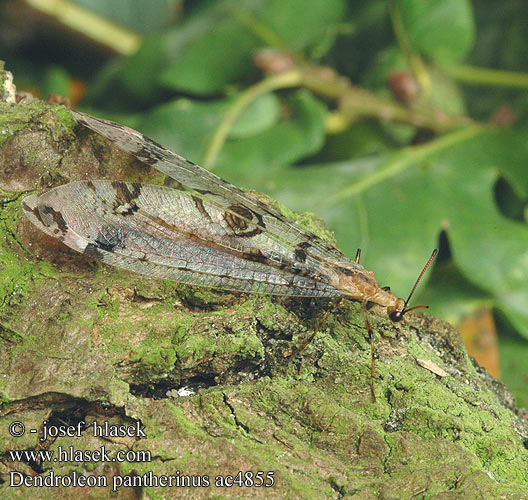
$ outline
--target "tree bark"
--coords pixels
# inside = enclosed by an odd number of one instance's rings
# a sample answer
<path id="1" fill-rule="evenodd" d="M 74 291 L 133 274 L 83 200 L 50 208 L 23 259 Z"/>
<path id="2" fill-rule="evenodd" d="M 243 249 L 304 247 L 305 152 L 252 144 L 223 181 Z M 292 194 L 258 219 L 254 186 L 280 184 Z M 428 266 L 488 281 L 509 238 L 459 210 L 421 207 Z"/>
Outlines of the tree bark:
<path id="1" fill-rule="evenodd" d="M 4 498 L 73 498 L 96 495 L 123 498 L 268 498 L 280 499 L 378 498 L 528 498 L 528 421 L 505 388 L 468 357 L 458 332 L 451 325 L 422 314 L 411 314 L 396 325 L 374 307 L 371 312 L 378 354 L 375 382 L 377 403 L 370 401 L 370 349 L 359 304 L 345 303 L 332 313 L 312 343 L 300 354 L 298 348 L 314 329 L 327 302 L 243 295 L 155 280 L 99 264 L 72 251 L 38 231 L 23 217 L 19 204 L 28 191 L 41 191 L 73 180 L 99 178 L 160 183 L 160 174 L 136 161 L 99 136 L 78 126 L 67 109 L 38 101 L 14 103 L 10 93 L 0 88 L 0 321 L 0 427 L 3 436 L 0 453 L 0 495 Z M 110 460 L 121 450 L 135 453 L 135 461 L 103 461 L 103 455 L 85 463 L 74 452 L 101 450 L 102 445 Z M 65 452 L 61 460 L 22 460 L 13 455 L 13 450 Z M 66 475 L 77 487 L 31 487 L 46 478 L 64 485 Z M 129 436 L 94 435 L 94 422 L 108 431 L 128 429 Z M 17 437 L 8 432 L 13 421 L 23 423 L 26 432 Z M 82 486 L 80 477 L 107 483 L 107 488 Z M 234 486 L 226 486 L 226 476 L 234 476 Z M 6 74 L 0 65 L 0 82 L 6 82 Z M 257 486 L 261 470 L 264 483 L 273 486 Z M 54 429 L 74 435 L 53 436 Z M 26 486 L 11 487 L 24 479 Z"/>

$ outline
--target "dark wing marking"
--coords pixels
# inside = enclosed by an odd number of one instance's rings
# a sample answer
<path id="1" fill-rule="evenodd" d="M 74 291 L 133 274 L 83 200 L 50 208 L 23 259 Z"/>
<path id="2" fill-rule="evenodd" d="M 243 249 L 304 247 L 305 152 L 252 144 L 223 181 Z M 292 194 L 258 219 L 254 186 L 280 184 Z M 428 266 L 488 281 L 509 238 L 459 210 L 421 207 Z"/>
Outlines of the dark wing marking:
<path id="1" fill-rule="evenodd" d="M 53 189 L 39 196 L 31 195 L 23 200 L 22 207 L 29 219 L 44 232 L 59 239 L 75 250 L 112 265 L 154 277 L 197 285 L 247 292 L 294 296 L 327 297 L 340 296 L 341 292 L 329 285 L 325 276 L 320 274 L 317 267 L 296 267 L 295 257 L 288 245 L 282 245 L 263 231 L 243 239 L 232 230 L 232 221 L 227 222 L 225 210 L 203 199 L 197 203 L 194 194 L 161 186 L 131 184 L 114 181 L 94 181 L 72 182 Z M 243 232 L 255 230 L 254 223 L 243 223 Z"/>
<path id="2" fill-rule="evenodd" d="M 348 258 L 337 249 L 286 218 L 276 210 L 205 169 L 169 150 L 137 131 L 115 123 L 90 116 L 76 111 L 71 111 L 76 119 L 81 123 L 114 143 L 121 149 L 131 154 L 145 163 L 154 167 L 184 186 L 195 191 L 196 195 L 224 208 L 227 213 L 231 213 L 234 231 L 239 230 L 239 236 L 253 236 L 255 232 L 246 233 L 235 219 L 245 219 L 261 231 L 267 232 L 273 238 L 288 244 L 293 248 L 299 247 L 302 251 L 298 253 L 300 262 L 304 263 L 311 259 L 351 269 L 361 274 L 364 268 Z"/>

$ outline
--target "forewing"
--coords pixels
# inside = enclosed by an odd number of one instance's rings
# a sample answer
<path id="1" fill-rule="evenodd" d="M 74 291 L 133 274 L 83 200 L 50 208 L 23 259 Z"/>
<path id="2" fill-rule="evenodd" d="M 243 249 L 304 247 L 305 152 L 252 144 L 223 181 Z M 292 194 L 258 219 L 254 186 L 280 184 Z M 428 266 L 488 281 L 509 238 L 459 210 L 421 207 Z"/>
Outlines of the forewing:
<path id="1" fill-rule="evenodd" d="M 198 196 L 241 218 L 245 218 L 250 223 L 256 223 L 261 230 L 267 232 L 272 238 L 290 246 L 299 257 L 300 264 L 311 259 L 321 262 L 326 262 L 361 272 L 363 268 L 349 259 L 336 248 L 286 218 L 276 210 L 205 169 L 160 145 L 151 139 L 132 129 L 112 122 L 96 118 L 76 111 L 71 111 L 78 121 L 116 144 L 119 148 L 131 154 L 141 161 L 156 168 L 187 188 L 195 191 Z"/>
<path id="2" fill-rule="evenodd" d="M 109 264 L 151 276 L 185 283 L 246 292 L 296 296 L 339 296 L 340 292 L 330 285 L 317 267 L 310 266 L 296 267 L 295 256 L 288 245 L 282 245 L 252 223 L 190 193 L 161 186 L 134 184 L 115 181 L 81 181 L 57 187 L 39 196 L 32 195 L 24 199 L 22 205 L 24 212 L 35 225 L 48 234 L 59 239 L 75 250 Z"/>

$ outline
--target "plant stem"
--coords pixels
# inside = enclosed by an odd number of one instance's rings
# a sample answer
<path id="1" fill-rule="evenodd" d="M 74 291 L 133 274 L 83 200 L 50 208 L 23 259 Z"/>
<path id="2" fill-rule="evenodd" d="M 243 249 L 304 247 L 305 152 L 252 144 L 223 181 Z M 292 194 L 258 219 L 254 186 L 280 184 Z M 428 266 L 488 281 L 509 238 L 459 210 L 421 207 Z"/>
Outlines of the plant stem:
<path id="1" fill-rule="evenodd" d="M 468 125 L 473 122 L 465 116 L 449 115 L 442 110 L 433 106 L 429 102 L 417 103 L 411 107 L 405 106 L 397 102 L 351 84 L 350 80 L 338 74 L 332 68 L 306 64 L 299 64 L 298 68 L 302 73 L 302 80 L 301 85 L 322 97 L 338 101 L 338 110 L 333 113 L 329 123 L 337 130 L 343 130 L 345 126 L 362 118 L 368 117 L 386 121 L 388 120 L 406 123 L 438 132 L 443 132 L 464 125 Z"/>
<path id="2" fill-rule="evenodd" d="M 449 74 L 450 76 L 459 81 L 473 85 L 488 85 L 500 87 L 528 88 L 528 74 L 524 73 L 483 68 L 460 64 L 441 65 L 442 70 Z"/>

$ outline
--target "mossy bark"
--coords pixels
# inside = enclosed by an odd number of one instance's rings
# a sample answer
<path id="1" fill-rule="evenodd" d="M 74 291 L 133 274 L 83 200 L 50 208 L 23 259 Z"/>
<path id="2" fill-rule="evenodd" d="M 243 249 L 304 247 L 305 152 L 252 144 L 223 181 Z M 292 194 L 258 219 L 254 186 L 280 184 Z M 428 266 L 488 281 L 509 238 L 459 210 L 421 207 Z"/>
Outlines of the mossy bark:
<path id="1" fill-rule="evenodd" d="M 311 333 L 327 302 L 244 295 L 197 288 L 156 280 L 103 266 L 74 253 L 32 227 L 22 216 L 19 203 L 26 193 L 86 177 L 155 182 L 160 174 L 137 162 L 91 132 L 76 127 L 67 109 L 36 102 L 25 104 L 0 103 L 0 381 L 2 445 L 0 466 L 1 498 L 76 498 L 80 496 L 103 498 L 271 498 L 277 499 L 378 498 L 528 498 L 528 423 L 506 390 L 468 357 L 458 332 L 450 325 L 418 313 L 395 325 L 376 307 L 370 312 L 379 354 L 376 373 L 376 403 L 372 403 L 369 390 L 370 349 L 359 304 L 344 303 L 332 314 L 309 347 L 299 355 L 298 348 Z M 133 462 L 13 461 L 12 450 L 48 450 L 56 453 L 61 450 L 99 450 L 103 445 L 112 458 L 121 449 L 140 453 Z M 9 487 L 16 470 L 32 481 L 53 475 L 102 476 L 109 487 Z M 93 421 L 134 427 L 139 421 L 147 437 L 99 437 L 93 435 Z M 40 441 L 45 423 L 66 426 L 86 422 L 81 436 L 61 436 Z M 215 486 L 216 476 L 236 476 L 238 471 L 254 473 L 241 478 L 247 485 Z M 273 472 L 273 487 L 257 486 L 256 472 Z M 111 492 L 114 477 L 144 485 Z M 24 423 L 26 431 L 21 437 L 9 436 L 8 425 L 16 421 Z M 173 486 L 152 486 L 154 480 L 173 474 Z M 183 476 L 194 476 L 195 487 L 175 486 L 189 480 Z"/>

